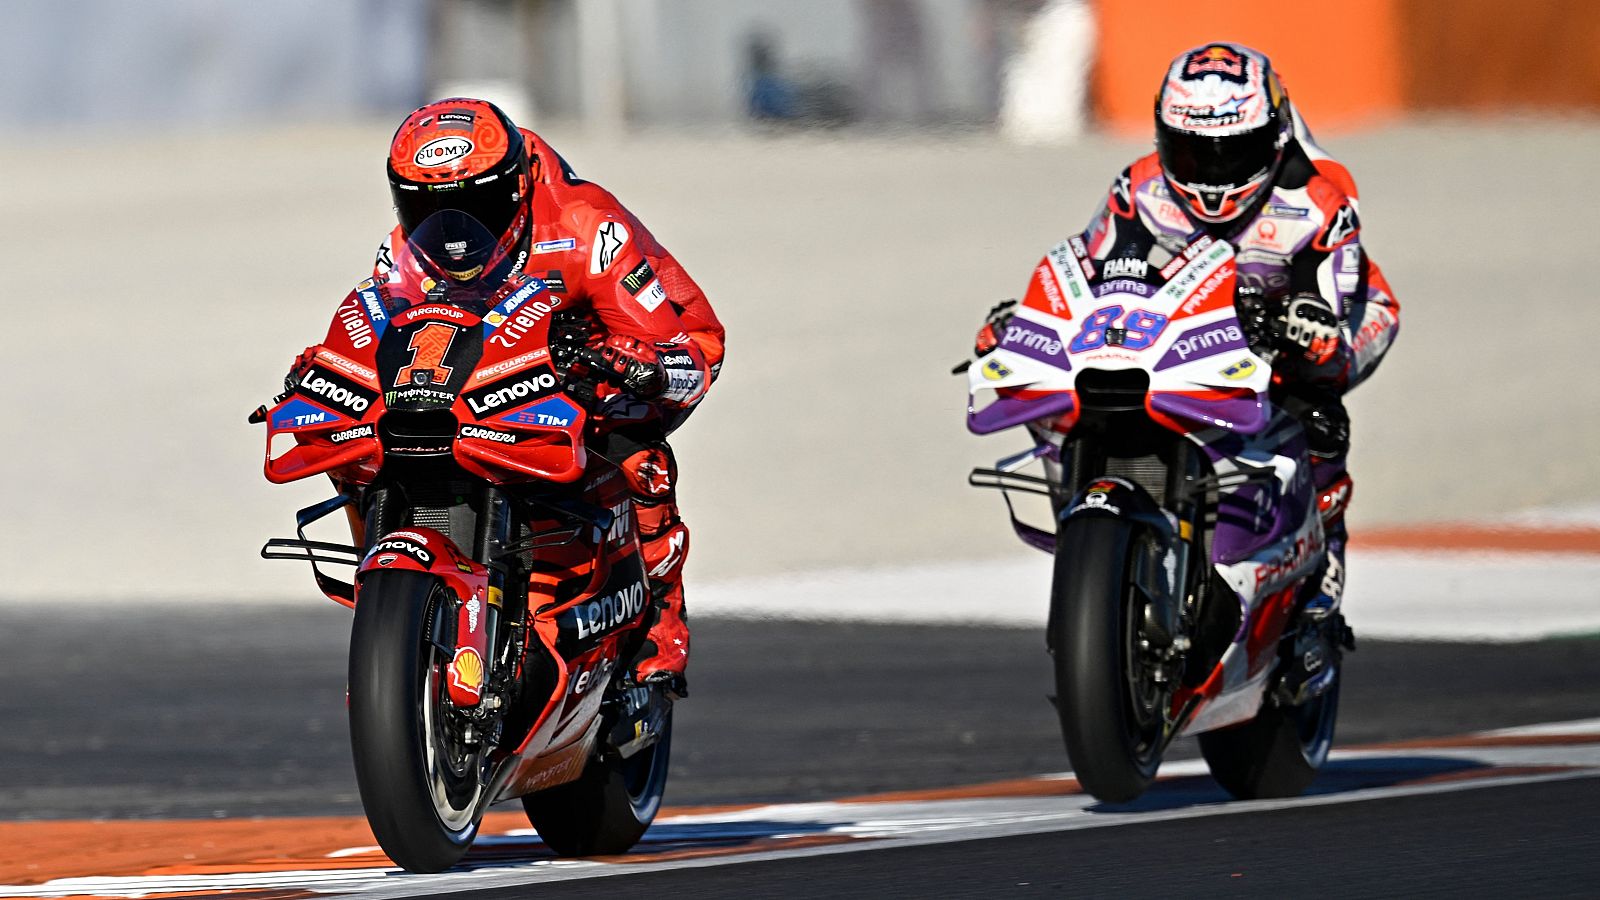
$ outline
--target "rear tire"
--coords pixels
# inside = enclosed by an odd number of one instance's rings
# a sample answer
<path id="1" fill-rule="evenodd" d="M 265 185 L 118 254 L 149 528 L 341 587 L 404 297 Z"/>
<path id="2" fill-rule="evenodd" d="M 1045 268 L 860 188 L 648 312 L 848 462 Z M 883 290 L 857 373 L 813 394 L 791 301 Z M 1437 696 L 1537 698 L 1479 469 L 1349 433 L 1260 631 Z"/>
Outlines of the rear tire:
<path id="1" fill-rule="evenodd" d="M 648 828 L 660 808 L 670 759 L 671 714 L 669 710 L 659 741 L 628 759 L 612 762 L 599 759 L 592 760 L 578 780 L 522 797 L 528 818 L 546 845 L 559 856 L 570 857 L 622 854 L 635 845 Z"/>
<path id="2" fill-rule="evenodd" d="M 1284 798 L 1298 796 L 1311 784 L 1331 748 L 1337 717 L 1340 680 L 1336 679 L 1324 694 L 1297 707 L 1267 706 L 1254 719 L 1237 726 L 1201 734 L 1199 740 L 1202 753 L 1215 780 L 1236 799 Z"/>
<path id="3" fill-rule="evenodd" d="M 1131 525 L 1117 519 L 1095 517 L 1070 520 L 1062 528 L 1057 541 L 1052 597 L 1057 705 L 1067 752 L 1080 785 L 1099 800 L 1120 803 L 1138 798 L 1151 782 L 1161 761 L 1166 710 L 1170 702 L 1170 691 L 1152 683 L 1138 652 L 1138 624 L 1142 618 L 1142 605 L 1133 583 L 1130 555 L 1138 536 Z"/>
<path id="4" fill-rule="evenodd" d="M 433 577 L 416 571 L 375 571 L 363 577 L 352 628 L 349 676 L 349 720 L 357 781 L 364 809 L 377 842 L 394 862 L 411 872 L 430 873 L 448 869 L 462 858 L 478 833 L 479 819 L 474 813 L 483 789 L 479 753 L 464 751 L 449 738 L 442 675 L 445 662 L 426 629 L 431 607 L 443 601 L 443 586 Z"/>

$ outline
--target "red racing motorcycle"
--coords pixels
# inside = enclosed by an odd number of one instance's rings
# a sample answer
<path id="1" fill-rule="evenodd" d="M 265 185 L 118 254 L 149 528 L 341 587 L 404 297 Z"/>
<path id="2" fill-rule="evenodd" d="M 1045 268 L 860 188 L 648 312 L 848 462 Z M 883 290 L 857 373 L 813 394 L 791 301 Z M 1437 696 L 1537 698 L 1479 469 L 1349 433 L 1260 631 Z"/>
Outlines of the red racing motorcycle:
<path id="1" fill-rule="evenodd" d="M 602 453 L 603 435 L 594 427 L 596 366 L 579 336 L 570 340 L 551 325 L 571 302 L 538 279 L 518 275 L 491 293 L 432 291 L 422 304 L 392 309 L 374 282 L 366 282 L 339 308 L 325 338 L 270 409 L 262 406 L 250 418 L 269 427 L 265 476 L 276 484 L 327 473 L 339 494 L 297 514 L 297 538 L 268 541 L 263 557 L 308 560 L 320 590 L 354 611 L 349 660 L 349 720 L 360 798 L 377 841 L 394 862 L 415 873 L 446 870 L 466 853 L 490 804 L 518 797 L 543 841 L 561 856 L 624 852 L 640 838 L 658 810 L 668 773 L 672 702 L 659 687 L 635 684 L 629 666 L 651 622 L 653 603 L 625 477 Z M 354 535 L 350 546 L 306 539 L 306 525 L 345 509 Z M 322 565 L 354 565 L 352 582 L 330 577 Z"/>

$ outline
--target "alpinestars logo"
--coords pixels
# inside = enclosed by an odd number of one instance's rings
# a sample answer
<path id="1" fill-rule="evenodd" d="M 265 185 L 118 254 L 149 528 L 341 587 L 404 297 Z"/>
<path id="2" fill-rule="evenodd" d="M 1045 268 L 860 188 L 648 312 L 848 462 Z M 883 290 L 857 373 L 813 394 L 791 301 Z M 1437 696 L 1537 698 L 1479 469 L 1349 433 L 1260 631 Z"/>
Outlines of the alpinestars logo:
<path id="1" fill-rule="evenodd" d="M 1337 247 L 1354 235 L 1358 228 L 1353 209 L 1347 205 L 1341 207 L 1335 214 L 1326 231 L 1322 241 L 1324 247 L 1330 249 Z"/>
<path id="2" fill-rule="evenodd" d="M 600 225 L 595 235 L 591 261 L 591 274 L 600 274 L 608 269 L 629 239 L 629 233 L 626 227 L 619 222 L 607 221 Z"/>

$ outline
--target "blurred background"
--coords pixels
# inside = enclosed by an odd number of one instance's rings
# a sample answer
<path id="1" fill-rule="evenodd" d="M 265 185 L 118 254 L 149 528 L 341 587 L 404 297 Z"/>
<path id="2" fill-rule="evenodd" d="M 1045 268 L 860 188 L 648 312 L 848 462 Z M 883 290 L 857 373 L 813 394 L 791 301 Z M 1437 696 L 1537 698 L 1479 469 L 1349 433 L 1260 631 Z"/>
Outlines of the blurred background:
<path id="1" fill-rule="evenodd" d="M 5 424 L 0 601 L 24 605 L 55 598 L 319 601 L 302 567 L 256 559 L 263 539 L 291 531 L 293 510 L 328 495 L 326 483 L 271 487 L 260 475 L 263 435 L 244 415 L 273 395 L 292 356 L 321 338 L 337 302 L 363 276 L 392 219 L 382 167 L 390 133 L 410 108 L 451 93 L 485 96 L 551 140 L 580 174 L 609 188 L 648 224 L 704 287 L 729 328 L 729 359 L 716 389 L 677 438 L 685 513 L 695 531 L 690 588 L 763 576 L 1023 558 L 996 498 L 965 487 L 966 470 L 1022 447 L 1023 437 L 971 438 L 964 429 L 965 383 L 948 375 L 990 304 L 1019 293 L 1042 251 L 1085 226 L 1117 171 L 1150 148 L 1149 105 L 1168 59 L 1202 40 L 1242 40 L 1271 54 L 1308 123 L 1360 181 L 1366 239 L 1404 304 L 1402 335 L 1379 375 L 1355 393 L 1355 524 L 1600 519 L 1600 382 L 1589 370 L 1600 317 L 1591 265 L 1599 246 L 1594 166 L 1600 159 L 1600 3 L 1548 0 L 1514 7 L 1487 0 L 1353 0 L 1315 5 L 1249 0 L 818 0 L 787 4 L 710 0 L 143 0 L 10 0 L 1 32 L 0 245 L 10 276 L 4 302 L 19 354 Z"/>

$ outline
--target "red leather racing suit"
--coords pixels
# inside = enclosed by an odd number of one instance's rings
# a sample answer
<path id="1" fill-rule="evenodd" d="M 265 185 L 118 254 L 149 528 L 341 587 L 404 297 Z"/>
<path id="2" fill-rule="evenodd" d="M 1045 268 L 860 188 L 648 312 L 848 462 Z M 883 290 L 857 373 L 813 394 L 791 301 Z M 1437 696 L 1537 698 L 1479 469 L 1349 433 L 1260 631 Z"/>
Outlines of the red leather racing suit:
<path id="1" fill-rule="evenodd" d="M 662 400 L 647 404 L 618 396 L 604 413 L 608 442 L 633 490 L 645 562 L 654 586 L 658 615 L 636 669 L 641 680 L 658 673 L 681 676 L 688 659 L 689 635 L 685 617 L 682 572 L 689 546 L 689 531 L 680 516 L 676 498 L 676 464 L 665 436 L 686 418 L 719 373 L 724 353 L 724 330 L 702 290 L 650 231 L 607 190 L 578 176 L 542 138 L 522 128 L 532 176 L 530 233 L 516 258 L 514 269 L 544 280 L 552 290 L 588 304 L 604 333 L 634 337 L 667 351 L 683 348 L 695 358 L 700 380 L 670 384 Z M 425 274 L 405 251 L 405 237 L 398 225 L 379 247 L 374 274 L 392 284 L 420 281 Z"/>

